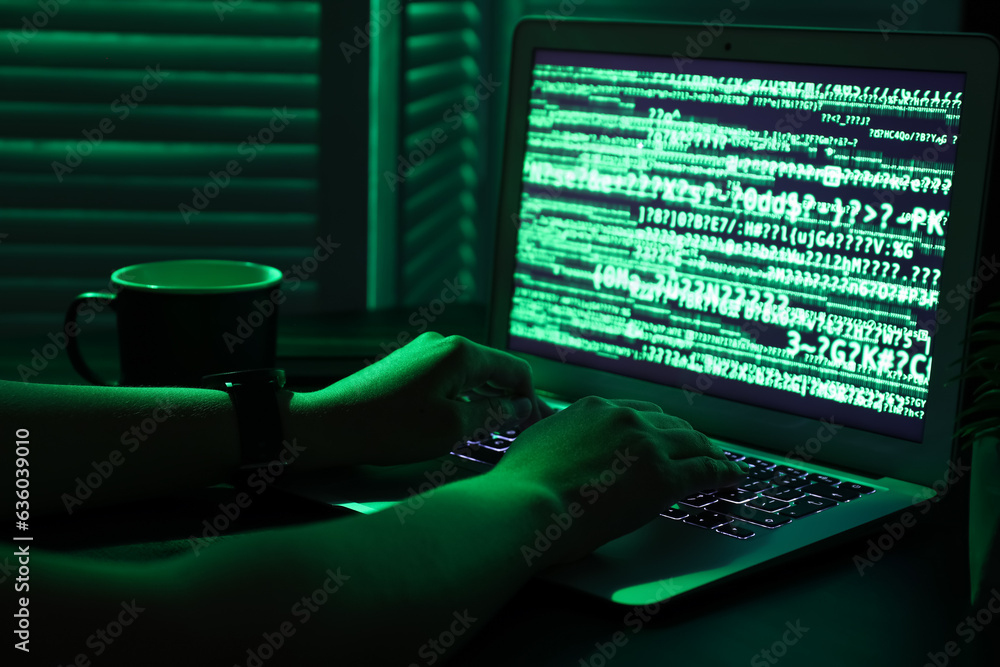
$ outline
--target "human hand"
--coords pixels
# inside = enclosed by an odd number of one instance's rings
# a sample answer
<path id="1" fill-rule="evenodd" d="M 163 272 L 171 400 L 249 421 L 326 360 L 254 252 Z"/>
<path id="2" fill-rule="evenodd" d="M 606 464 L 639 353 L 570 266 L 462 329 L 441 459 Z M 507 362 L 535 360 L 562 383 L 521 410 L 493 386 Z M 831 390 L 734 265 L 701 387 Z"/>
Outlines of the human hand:
<path id="1" fill-rule="evenodd" d="M 559 498 L 559 504 L 574 520 L 546 556 L 546 564 L 575 560 L 610 540 L 628 533 L 652 519 L 665 505 L 699 490 L 729 486 L 746 477 L 742 467 L 728 460 L 722 450 L 683 420 L 663 413 L 657 405 L 645 402 L 587 397 L 522 432 L 494 470 L 486 474 L 520 482 L 533 481 Z"/>
<path id="2" fill-rule="evenodd" d="M 328 465 L 363 464 L 391 465 L 425 460 L 448 453 L 458 443 L 473 437 L 485 437 L 489 432 L 532 423 L 554 412 L 534 395 L 529 364 L 523 360 L 457 336 L 445 337 L 429 331 L 376 363 L 320 391 L 296 396 L 296 419 L 310 435 L 308 440 L 330 446 L 325 460 Z"/>

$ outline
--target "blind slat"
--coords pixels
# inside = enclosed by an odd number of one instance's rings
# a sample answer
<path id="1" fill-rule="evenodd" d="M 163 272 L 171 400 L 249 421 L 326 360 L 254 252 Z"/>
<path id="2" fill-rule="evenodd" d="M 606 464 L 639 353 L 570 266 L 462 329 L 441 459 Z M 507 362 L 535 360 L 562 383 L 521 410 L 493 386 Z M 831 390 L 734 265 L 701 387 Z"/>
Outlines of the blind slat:
<path id="1" fill-rule="evenodd" d="M 105 209 L 111 204 L 118 204 L 118 208 L 157 211 L 178 211 L 182 204 L 195 208 L 196 200 L 195 189 L 212 191 L 211 181 L 207 176 L 196 179 L 110 177 L 82 176 L 66 180 L 56 186 L 61 207 L 73 209 Z M 213 199 L 206 199 L 206 209 L 221 211 L 314 212 L 316 208 L 316 184 L 314 179 L 260 179 L 236 177 Z M 10 208 L 45 208 L 51 205 L 52 177 L 0 174 L 0 201 Z"/>
<path id="2" fill-rule="evenodd" d="M 71 33 L 41 30 L 19 49 L 10 48 L 0 49 L 0 65 L 47 67 L 65 67 L 67 63 L 86 68 L 130 68 L 143 70 L 148 66 L 168 74 L 172 70 L 255 72 L 285 72 L 294 73 L 315 71 L 319 40 L 306 38 L 285 39 L 270 37 L 264 38 L 175 35 L 143 35 L 108 33 Z"/>
<path id="3" fill-rule="evenodd" d="M 444 89 L 460 86 L 476 80 L 479 75 L 479 70 L 475 60 L 471 57 L 467 56 L 417 68 L 407 71 L 405 78 L 405 84 L 408 99 L 424 97 Z"/>
<path id="4" fill-rule="evenodd" d="M 238 107 L 269 107 L 315 108 L 317 104 L 318 77 L 311 69 L 306 73 L 273 74 L 269 73 L 171 71 L 167 79 L 150 94 L 150 100 L 158 105 Z M 147 73 L 144 68 L 125 70 L 72 69 L 64 67 L 37 68 L 0 66 L 0 101 L 76 103 L 110 105 L 142 84 Z"/>
<path id="5" fill-rule="evenodd" d="M 455 31 L 430 33 L 410 38 L 406 42 L 407 59 L 414 68 L 450 59 L 460 59 L 470 53 L 479 54 L 481 49 L 480 41 L 475 31 L 468 29 Z"/>
<path id="6" fill-rule="evenodd" d="M 94 238 L 101 238 L 104 247 L 175 244 L 184 222 L 177 211 L 65 210 L 34 209 L 0 209 L 0 220 L 11 244 L 41 244 L 56 239 L 65 244 L 91 245 Z M 274 245 L 274 229 L 281 229 L 281 239 L 286 244 L 306 247 L 315 242 L 316 215 L 307 213 L 237 213 L 218 211 L 209 208 L 202 212 L 183 230 L 186 243 L 195 246 L 230 245 L 236 237 L 243 246 L 268 247 Z"/>
<path id="7" fill-rule="evenodd" d="M 422 98 L 412 96 L 407 102 L 405 108 L 405 116 L 407 124 L 416 126 L 427 125 L 452 118 L 454 113 L 454 105 L 474 94 L 474 88 L 463 81 L 461 84 L 452 88 L 441 90 Z"/>
<path id="8" fill-rule="evenodd" d="M 223 2 L 166 2 L 143 0 L 116 1 L 78 0 L 60 2 L 59 9 L 46 18 L 34 18 L 41 8 L 36 0 L 0 0 L 0 25 L 15 27 L 18 32 L 24 29 L 24 19 L 45 29 L 92 32 L 132 32 L 139 26 L 147 33 L 301 36 L 318 36 L 318 7 L 315 2 L 244 2 L 239 4 Z"/>
<path id="9" fill-rule="evenodd" d="M 98 145 L 83 138 L 79 141 L 0 141 L 0 172 L 43 177 L 31 183 L 42 185 L 46 184 L 59 187 L 84 176 L 148 176 L 208 178 L 210 173 L 229 172 L 230 176 L 251 176 L 257 178 L 308 178 L 315 174 L 318 155 L 315 145 L 254 145 L 244 142 L 237 144 L 169 144 L 134 142 L 114 142 L 106 140 Z M 5 181 L 0 176 L 0 189 Z"/>
<path id="10" fill-rule="evenodd" d="M 172 141 L 234 142 L 239 143 L 267 128 L 279 128 L 281 143 L 313 143 L 318 130 L 318 113 L 313 109 L 278 108 L 184 107 L 154 106 L 146 103 L 130 109 L 126 104 L 98 105 L 0 102 L 0 127 L 6 127 L 6 136 L 11 138 L 82 139 L 84 131 L 104 141 L 106 136 L 118 142 L 127 141 L 167 142 Z"/>
<path id="11" fill-rule="evenodd" d="M 411 188 L 416 192 L 424 191 L 436 181 L 468 165 L 478 159 L 478 150 L 474 141 L 467 139 L 446 144 L 440 150 L 440 158 L 428 164 L 425 168 L 414 170 L 407 180 Z"/>
<path id="12" fill-rule="evenodd" d="M 418 247 L 422 246 L 434 238 L 438 230 L 457 220 L 468 216 L 474 212 L 476 208 L 474 200 L 469 197 L 464 196 L 453 199 L 436 210 L 416 221 L 406 233 L 403 240 L 406 245 Z"/>
<path id="13" fill-rule="evenodd" d="M 478 27 L 483 23 L 481 13 L 475 2 L 466 1 L 454 2 L 432 2 L 412 1 L 407 4 L 407 19 L 410 36 L 471 26 Z"/>
<path id="14" fill-rule="evenodd" d="M 477 183 L 477 174 L 470 164 L 463 164 L 457 169 L 451 171 L 443 178 L 437 179 L 417 193 L 407 198 L 404 208 L 411 225 L 415 221 L 421 219 L 431 211 L 440 206 L 441 202 L 445 201 L 475 187 Z"/>

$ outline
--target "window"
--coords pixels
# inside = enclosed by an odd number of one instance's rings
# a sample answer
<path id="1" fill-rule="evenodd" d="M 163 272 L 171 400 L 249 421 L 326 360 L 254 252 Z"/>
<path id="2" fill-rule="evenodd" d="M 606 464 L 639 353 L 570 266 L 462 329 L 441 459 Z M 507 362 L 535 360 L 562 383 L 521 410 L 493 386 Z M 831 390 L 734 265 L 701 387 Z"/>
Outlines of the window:
<path id="1" fill-rule="evenodd" d="M 395 232 L 384 255 L 395 256 L 396 262 L 382 264 L 383 270 L 395 270 L 388 278 L 395 286 L 398 303 L 409 305 L 422 305 L 440 296 L 445 285 L 453 283 L 463 287 L 459 301 L 484 300 L 489 275 L 482 260 L 490 248 L 492 220 L 482 199 L 486 184 L 486 140 L 494 106 L 488 102 L 495 92 L 483 76 L 484 29 L 480 3 L 467 0 L 436 1 L 412 0 L 404 6 L 400 68 L 397 84 L 400 95 L 398 152 L 380 165 L 380 178 L 373 186 L 395 193 Z"/>
<path id="2" fill-rule="evenodd" d="M 60 331 L 64 308 L 77 293 L 106 288 L 111 271 L 122 266 L 154 260 L 205 257 L 256 261 L 287 270 L 313 251 L 318 234 L 317 173 L 318 165 L 319 3 L 241 0 L 201 1 L 169 0 L 35 0 L 31 2 L 0 2 L 0 24 L 15 27 L 0 34 L 0 283 L 0 324 L 8 333 Z M 285 312 L 307 312 L 320 308 L 316 282 L 307 282 L 289 298 Z"/>

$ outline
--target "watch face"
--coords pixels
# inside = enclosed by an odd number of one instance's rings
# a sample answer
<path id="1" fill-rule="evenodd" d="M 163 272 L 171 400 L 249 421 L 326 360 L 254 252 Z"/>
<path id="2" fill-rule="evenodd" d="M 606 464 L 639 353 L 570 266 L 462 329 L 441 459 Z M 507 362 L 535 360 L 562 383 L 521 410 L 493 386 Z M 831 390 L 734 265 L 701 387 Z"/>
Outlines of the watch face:
<path id="1" fill-rule="evenodd" d="M 269 368 L 270 369 L 256 369 L 203 376 L 203 386 L 207 388 L 222 389 L 236 385 L 259 385 L 276 384 L 278 389 L 284 388 L 286 381 L 285 370 Z"/>

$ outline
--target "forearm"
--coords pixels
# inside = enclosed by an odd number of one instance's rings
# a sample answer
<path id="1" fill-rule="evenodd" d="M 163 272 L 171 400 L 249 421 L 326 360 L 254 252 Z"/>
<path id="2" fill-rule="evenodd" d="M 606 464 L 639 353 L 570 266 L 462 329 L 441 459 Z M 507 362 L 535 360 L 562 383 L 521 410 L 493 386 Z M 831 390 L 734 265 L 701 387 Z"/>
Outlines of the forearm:
<path id="1" fill-rule="evenodd" d="M 59 635 L 85 637 L 94 617 L 101 618 L 97 605 L 113 610 L 118 601 L 135 599 L 148 611 L 148 621 L 130 632 L 137 638 L 102 656 L 104 664 L 156 664 L 142 647 L 158 644 L 157 637 L 175 637 L 168 650 L 156 653 L 164 664 L 181 664 L 195 645 L 203 664 L 247 664 L 248 650 L 256 651 L 266 635 L 283 640 L 267 665 L 358 664 L 433 664 L 449 659 L 559 549 L 558 545 L 529 567 L 520 547 L 534 543 L 536 529 L 542 529 L 561 508 L 555 497 L 537 488 L 488 475 L 444 486 L 426 498 L 425 504 L 402 521 L 394 510 L 307 527 L 267 532 L 218 543 L 197 556 L 186 556 L 159 574 L 151 567 L 146 577 L 123 578 L 105 570 L 64 576 L 58 572 L 38 573 L 47 595 L 56 594 L 80 601 L 77 609 L 66 607 L 60 622 L 80 624 L 80 617 L 88 618 L 79 629 L 61 628 Z M 158 586 L 167 578 L 176 584 L 174 592 Z M 67 647 L 58 656 L 68 660 Z"/>
<path id="2" fill-rule="evenodd" d="M 306 658 L 329 654 L 331 664 L 430 664 L 450 657 L 487 622 L 548 558 L 528 565 L 520 548 L 535 542 L 535 529 L 543 529 L 560 507 L 556 497 L 534 487 L 510 483 L 497 476 L 487 475 L 444 486 L 426 497 L 423 507 L 403 514 L 391 508 L 376 514 L 288 532 L 282 539 L 267 535 L 253 536 L 246 545 L 230 542 L 214 553 L 205 553 L 206 562 L 191 564 L 192 572 L 223 588 L 221 598 L 231 600 L 229 611 L 256 604 L 255 621 L 247 628 L 225 612 L 213 616 L 224 618 L 225 634 L 245 632 L 242 645 L 257 647 L 262 632 L 272 632 L 288 621 L 295 631 L 282 651 L 289 664 L 313 664 Z M 259 581 L 270 581 L 270 591 L 246 589 L 246 577 L 232 572 L 231 565 L 249 550 L 261 553 Z M 306 622 L 303 601 L 321 589 L 330 575 L 339 575 L 338 587 Z M 266 608 L 260 600 L 273 601 Z"/>
<path id="3" fill-rule="evenodd" d="M 31 506 L 34 513 L 74 513 L 79 509 L 96 507 L 133 499 L 150 497 L 179 488 L 219 484 L 240 462 L 235 416 L 228 395 L 219 391 L 178 388 L 133 388 L 37 385 L 4 381 L 0 386 L 0 432 L 10 445 L 19 429 L 27 430 L 30 449 Z"/>

